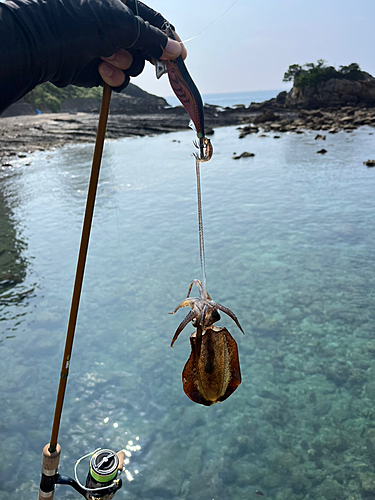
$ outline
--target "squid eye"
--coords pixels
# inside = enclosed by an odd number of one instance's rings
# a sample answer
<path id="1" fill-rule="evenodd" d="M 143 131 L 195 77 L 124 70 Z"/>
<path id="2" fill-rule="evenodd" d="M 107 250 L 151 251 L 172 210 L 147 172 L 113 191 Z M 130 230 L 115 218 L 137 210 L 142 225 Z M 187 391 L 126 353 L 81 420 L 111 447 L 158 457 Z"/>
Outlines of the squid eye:
<path id="1" fill-rule="evenodd" d="M 208 327 L 212 325 L 220 320 L 220 315 L 217 309 L 212 308 L 206 316 L 205 319 L 205 327 Z"/>
<path id="2" fill-rule="evenodd" d="M 212 315 L 212 319 L 214 323 L 220 320 L 221 317 L 217 309 L 215 309 Z"/>

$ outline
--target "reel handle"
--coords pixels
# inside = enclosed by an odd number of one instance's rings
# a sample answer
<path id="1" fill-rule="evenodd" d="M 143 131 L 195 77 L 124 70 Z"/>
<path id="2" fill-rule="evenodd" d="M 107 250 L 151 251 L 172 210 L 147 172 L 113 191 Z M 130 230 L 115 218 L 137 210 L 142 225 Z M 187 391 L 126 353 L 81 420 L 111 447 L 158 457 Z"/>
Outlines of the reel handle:
<path id="1" fill-rule="evenodd" d="M 118 455 L 119 463 L 118 469 L 121 473 L 123 469 L 123 467 L 125 456 L 125 451 L 123 450 L 121 450 L 116 453 L 117 457 Z"/>

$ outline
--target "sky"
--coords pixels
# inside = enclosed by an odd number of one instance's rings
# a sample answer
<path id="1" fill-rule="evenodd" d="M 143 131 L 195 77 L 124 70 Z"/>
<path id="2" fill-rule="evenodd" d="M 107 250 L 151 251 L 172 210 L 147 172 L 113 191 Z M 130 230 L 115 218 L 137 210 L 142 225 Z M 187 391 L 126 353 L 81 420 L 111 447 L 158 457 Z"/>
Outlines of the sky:
<path id="1" fill-rule="evenodd" d="M 357 62 L 363 70 L 375 75 L 375 31 L 373 27 L 375 19 L 375 0 L 239 0 L 227 13 L 195 39 L 186 43 L 188 57 L 185 62 L 193 79 L 202 94 L 264 90 L 288 89 L 292 86 L 281 81 L 290 64 L 303 64 L 323 59 L 335 67 Z M 233 4 L 235 0 L 145 0 L 147 4 L 163 14 L 175 26 L 182 40 L 194 37 L 220 16 Z M 164 96 L 172 95 L 167 76 L 157 80 L 152 66 L 148 64 L 146 70 L 131 82 L 152 93 Z"/>

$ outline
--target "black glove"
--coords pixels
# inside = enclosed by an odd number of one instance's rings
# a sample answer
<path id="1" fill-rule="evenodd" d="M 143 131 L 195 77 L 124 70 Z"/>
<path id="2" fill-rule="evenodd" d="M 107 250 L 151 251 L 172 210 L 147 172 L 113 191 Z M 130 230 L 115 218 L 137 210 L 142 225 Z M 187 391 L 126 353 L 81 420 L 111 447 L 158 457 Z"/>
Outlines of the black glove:
<path id="1" fill-rule="evenodd" d="M 136 76 L 143 70 L 145 59 L 160 58 L 168 39 L 161 29 L 166 20 L 159 14 L 142 3 L 135 0 L 127 0 L 126 6 L 119 0 L 8 0 L 0 5 L 0 66 L 2 70 L 0 78 L 0 112 L 31 90 L 38 84 L 48 81 L 62 88 L 70 84 L 85 87 L 99 86 L 103 83 L 97 69 L 101 61 L 100 57 L 109 57 L 121 48 L 130 51 L 133 57 L 133 64 L 125 73 L 125 84 L 114 90 L 121 90 L 129 83 L 129 76 Z"/>

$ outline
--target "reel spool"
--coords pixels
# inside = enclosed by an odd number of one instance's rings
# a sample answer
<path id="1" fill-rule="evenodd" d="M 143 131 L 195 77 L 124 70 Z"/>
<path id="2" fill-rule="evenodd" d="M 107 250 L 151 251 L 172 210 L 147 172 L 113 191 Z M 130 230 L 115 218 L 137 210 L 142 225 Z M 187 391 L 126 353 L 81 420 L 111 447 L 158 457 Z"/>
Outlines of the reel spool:
<path id="1" fill-rule="evenodd" d="M 114 482 L 117 476 L 119 468 L 119 458 L 117 454 L 111 450 L 107 449 L 103 449 L 94 453 L 90 460 L 90 466 L 86 481 L 86 489 L 95 490 L 105 488 L 117 485 Z M 94 498 L 103 498 L 99 496 L 100 490 L 96 493 L 92 491 L 91 496 Z"/>

